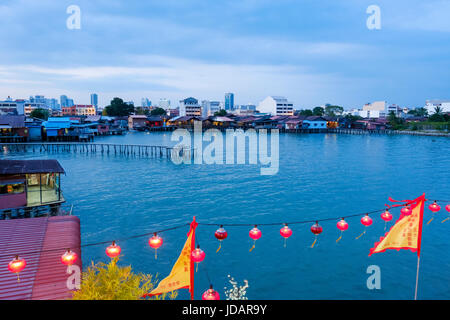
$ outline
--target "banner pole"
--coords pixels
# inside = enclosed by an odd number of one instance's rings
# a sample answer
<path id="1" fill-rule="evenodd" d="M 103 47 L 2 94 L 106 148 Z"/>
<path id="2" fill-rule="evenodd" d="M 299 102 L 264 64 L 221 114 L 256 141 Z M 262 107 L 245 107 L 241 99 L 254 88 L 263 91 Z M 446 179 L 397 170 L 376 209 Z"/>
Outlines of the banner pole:
<path id="1" fill-rule="evenodd" d="M 420 256 L 418 256 L 417 265 L 416 281 L 415 290 L 415 296 L 414 300 L 417 300 L 418 286 L 419 272 L 420 260 Z"/>

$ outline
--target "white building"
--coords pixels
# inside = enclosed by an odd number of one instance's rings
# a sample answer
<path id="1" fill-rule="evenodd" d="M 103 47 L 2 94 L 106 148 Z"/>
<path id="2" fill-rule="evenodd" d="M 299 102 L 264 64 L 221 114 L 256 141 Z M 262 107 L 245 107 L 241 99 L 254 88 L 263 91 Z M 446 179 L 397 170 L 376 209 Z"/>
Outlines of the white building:
<path id="1" fill-rule="evenodd" d="M 213 116 L 215 112 L 216 112 L 220 111 L 221 107 L 221 103 L 219 101 L 215 101 L 203 100 L 202 103 L 202 116 L 205 117 Z"/>
<path id="2" fill-rule="evenodd" d="M 294 115 L 293 103 L 288 101 L 285 97 L 277 96 L 268 96 L 267 98 L 260 102 L 257 109 L 261 113 L 267 113 L 273 115 Z"/>
<path id="3" fill-rule="evenodd" d="M 426 103 L 425 107 L 427 110 L 429 115 L 431 115 L 435 113 L 435 109 L 436 107 L 440 107 L 442 111 L 442 112 L 447 113 L 445 112 L 450 112 L 450 100 L 427 100 Z"/>
<path id="4" fill-rule="evenodd" d="M 387 106 L 387 102 L 385 101 L 373 101 L 375 102 L 365 104 L 362 110 L 366 111 L 386 111 Z"/>
<path id="5" fill-rule="evenodd" d="M 200 105 L 198 104 L 198 100 L 192 97 L 190 97 L 183 100 L 180 100 L 180 116 L 202 116 L 202 109 Z"/>
<path id="6" fill-rule="evenodd" d="M 7 100 L 1 101 L 0 102 L 0 115 L 23 115 L 24 113 L 24 108 L 25 100 L 21 99 L 14 100 L 14 101 L 8 96 Z"/>

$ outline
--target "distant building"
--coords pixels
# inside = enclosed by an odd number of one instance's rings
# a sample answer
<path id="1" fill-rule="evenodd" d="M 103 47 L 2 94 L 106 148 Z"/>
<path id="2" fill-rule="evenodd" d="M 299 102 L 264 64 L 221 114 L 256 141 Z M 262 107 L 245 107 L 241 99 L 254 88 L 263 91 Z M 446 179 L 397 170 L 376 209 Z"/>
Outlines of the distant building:
<path id="1" fill-rule="evenodd" d="M 367 111 L 386 111 L 387 106 L 387 102 L 385 101 L 376 101 L 372 103 L 368 103 L 364 105 L 362 110 Z"/>
<path id="2" fill-rule="evenodd" d="M 427 110 L 429 115 L 431 115 L 435 113 L 435 109 L 436 107 L 440 107 L 444 113 L 450 112 L 450 100 L 427 100 L 426 103 L 425 107 Z"/>
<path id="3" fill-rule="evenodd" d="M 293 103 L 288 101 L 285 97 L 277 96 L 270 96 L 265 99 L 259 103 L 257 110 L 262 113 L 267 113 L 273 115 L 293 115 L 294 113 L 293 107 Z"/>
<path id="4" fill-rule="evenodd" d="M 165 109 L 165 110 L 170 109 L 170 100 L 169 100 L 165 98 L 161 98 L 159 102 L 159 107 Z"/>
<path id="5" fill-rule="evenodd" d="M 67 107 L 63 107 L 62 110 L 62 115 L 65 116 L 89 116 L 96 115 L 96 108 L 92 105 L 72 105 L 74 106 Z"/>
<path id="6" fill-rule="evenodd" d="M 74 104 L 74 103 L 73 99 L 68 98 L 66 95 L 61 95 L 60 98 L 60 105 L 61 109 L 63 107 L 73 106 Z"/>
<path id="7" fill-rule="evenodd" d="M 362 109 L 363 110 L 359 110 L 358 115 L 364 118 L 385 118 L 389 111 L 388 110 L 388 105 L 386 101 L 373 101 L 375 102 L 365 104 Z"/>
<path id="8" fill-rule="evenodd" d="M 97 111 L 98 107 L 98 95 L 95 93 L 91 94 L 90 97 L 91 105 L 93 105 Z"/>
<path id="9" fill-rule="evenodd" d="M 147 98 L 142 98 L 141 101 L 141 106 L 144 107 L 150 107 L 152 105 L 150 100 Z"/>
<path id="10" fill-rule="evenodd" d="M 179 108 L 175 108 L 171 109 L 167 109 L 166 111 L 168 116 L 172 117 L 176 117 L 180 115 Z"/>
<path id="11" fill-rule="evenodd" d="M 198 100 L 192 97 L 190 97 L 183 100 L 180 100 L 180 116 L 202 116 L 202 109 L 200 105 L 198 104 Z"/>
<path id="12" fill-rule="evenodd" d="M 221 108 L 221 106 L 219 101 L 215 101 L 203 100 L 202 103 L 202 116 L 205 117 L 213 116 L 215 112 L 218 112 Z"/>
<path id="13" fill-rule="evenodd" d="M 240 105 L 236 107 L 233 113 L 237 115 L 253 115 L 256 111 L 256 106 L 251 104 L 246 104 L 248 105 Z"/>
<path id="14" fill-rule="evenodd" d="M 30 116 L 32 111 L 38 109 L 44 109 L 48 110 L 51 114 L 51 110 L 46 104 L 40 103 L 34 103 L 26 102 L 24 105 L 24 115 L 29 116 Z"/>
<path id="15" fill-rule="evenodd" d="M 65 107 L 68 106 L 68 97 L 65 95 L 61 95 L 60 98 L 60 103 L 61 107 Z"/>
<path id="16" fill-rule="evenodd" d="M 23 115 L 24 113 L 24 108 L 25 100 L 17 100 L 13 101 L 9 95 L 6 100 L 2 101 L 0 101 L 0 115 Z"/>
<path id="17" fill-rule="evenodd" d="M 230 111 L 234 109 L 234 93 L 225 93 L 225 110 L 230 110 Z"/>
<path id="18" fill-rule="evenodd" d="M 403 108 L 395 104 L 392 104 L 388 106 L 387 107 L 385 116 L 388 116 L 392 111 L 397 117 L 401 117 L 403 112 Z"/>

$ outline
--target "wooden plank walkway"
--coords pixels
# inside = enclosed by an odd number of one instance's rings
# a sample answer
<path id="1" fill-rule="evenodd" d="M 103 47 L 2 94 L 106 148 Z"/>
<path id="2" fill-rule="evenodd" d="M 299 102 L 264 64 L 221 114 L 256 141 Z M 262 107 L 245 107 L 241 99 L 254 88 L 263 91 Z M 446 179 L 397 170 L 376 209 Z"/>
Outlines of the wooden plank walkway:
<path id="1" fill-rule="evenodd" d="M 165 158 L 169 159 L 174 148 L 166 146 L 150 145 L 111 144 L 101 143 L 66 143 L 62 142 L 56 143 L 4 143 L 0 142 L 0 145 L 4 152 L 31 152 L 35 153 L 39 152 L 44 153 L 62 153 L 97 154 L 133 156 L 141 156 L 151 158 Z M 183 149 L 183 152 L 187 152 L 191 158 L 194 154 L 194 149 Z"/>

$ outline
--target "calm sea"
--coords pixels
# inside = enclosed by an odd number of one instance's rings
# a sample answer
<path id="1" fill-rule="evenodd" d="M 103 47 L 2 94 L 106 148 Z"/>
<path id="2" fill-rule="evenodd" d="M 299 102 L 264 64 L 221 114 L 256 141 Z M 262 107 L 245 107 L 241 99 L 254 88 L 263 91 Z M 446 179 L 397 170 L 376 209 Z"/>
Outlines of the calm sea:
<path id="1" fill-rule="evenodd" d="M 450 141 L 446 138 L 408 136 L 311 134 L 296 135 L 280 134 L 280 167 L 277 176 L 261 176 L 259 165 L 176 165 L 166 159 L 149 159 L 134 157 L 95 155 L 52 154 L 2 155 L 7 158 L 57 158 L 68 173 L 62 180 L 63 191 L 67 202 L 74 205 L 74 213 L 81 218 L 82 243 L 87 243 L 122 238 L 189 222 L 195 214 L 199 222 L 218 223 L 265 223 L 339 217 L 383 208 L 390 195 L 395 199 L 412 199 L 424 193 L 431 199 L 450 199 Z M 263 237 L 257 241 L 255 250 L 249 252 L 252 242 L 248 235 L 249 227 L 230 227 L 220 252 L 216 253 L 218 243 L 214 236 L 215 227 L 198 226 L 197 239 L 207 256 L 195 276 L 196 299 L 209 287 L 208 276 L 223 298 L 228 274 L 241 283 L 245 279 L 249 280 L 248 299 L 413 299 L 417 256 L 409 251 L 390 251 L 368 257 L 369 250 L 384 232 L 384 223 L 376 213 L 373 224 L 362 238 L 354 240 L 364 229 L 358 218 L 348 218 L 349 227 L 339 244 L 335 242 L 339 235 L 335 221 L 321 223 L 324 229 L 315 248 L 310 248 L 314 238 L 309 225 L 291 225 L 293 233 L 285 249 L 279 233 L 280 226 L 261 226 Z M 419 299 L 450 299 L 450 222 L 440 223 L 448 214 L 443 209 L 430 224 L 424 225 L 419 288 Z M 164 241 L 156 261 L 145 237 L 119 243 L 123 253 L 122 264 L 131 264 L 135 272 L 159 273 L 161 278 L 168 275 L 186 239 L 188 227 L 162 234 Z M 95 142 L 172 145 L 170 133 L 136 133 L 123 136 L 99 137 Z M 93 262 L 107 261 L 103 246 L 83 248 L 82 256 L 84 267 Z M 365 272 L 370 265 L 378 265 L 381 270 L 381 290 L 368 290 L 366 283 L 369 274 Z M 187 290 L 181 290 L 179 298 L 189 298 Z M 432 214 L 426 208 L 425 222 Z M 399 211 L 393 209 L 394 219 L 398 219 Z"/>

